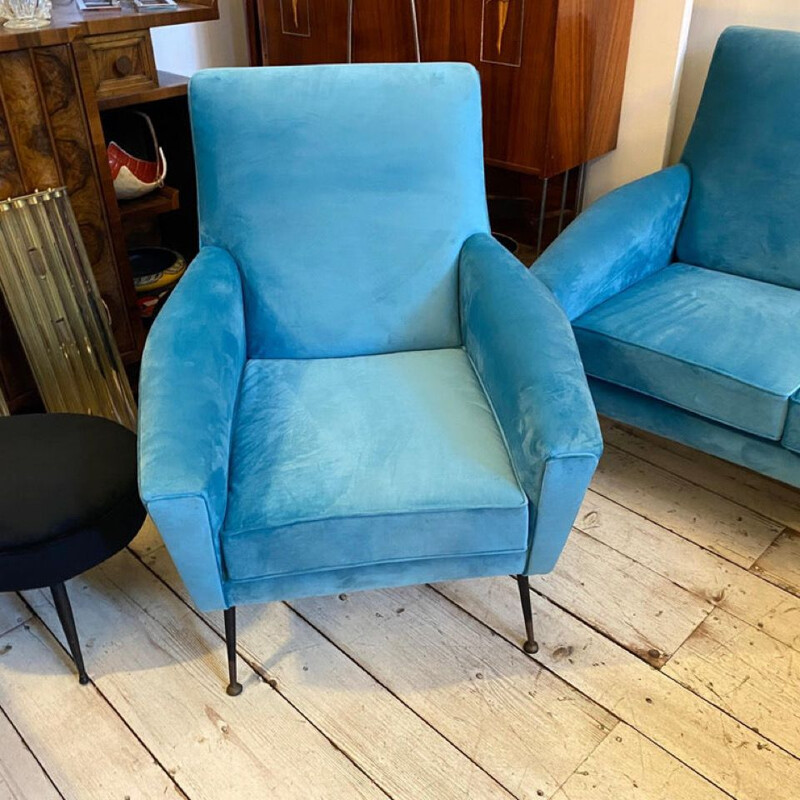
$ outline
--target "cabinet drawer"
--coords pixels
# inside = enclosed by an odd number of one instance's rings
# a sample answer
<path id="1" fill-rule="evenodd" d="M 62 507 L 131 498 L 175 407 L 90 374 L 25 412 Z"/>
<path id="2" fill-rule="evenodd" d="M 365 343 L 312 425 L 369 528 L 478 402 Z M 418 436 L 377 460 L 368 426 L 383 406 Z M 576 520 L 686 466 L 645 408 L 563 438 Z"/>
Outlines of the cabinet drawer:
<path id="1" fill-rule="evenodd" d="M 121 34 L 110 34 L 94 36 L 86 38 L 97 97 L 100 99 L 155 87 L 158 85 L 155 63 L 149 31 L 141 31 Z"/>

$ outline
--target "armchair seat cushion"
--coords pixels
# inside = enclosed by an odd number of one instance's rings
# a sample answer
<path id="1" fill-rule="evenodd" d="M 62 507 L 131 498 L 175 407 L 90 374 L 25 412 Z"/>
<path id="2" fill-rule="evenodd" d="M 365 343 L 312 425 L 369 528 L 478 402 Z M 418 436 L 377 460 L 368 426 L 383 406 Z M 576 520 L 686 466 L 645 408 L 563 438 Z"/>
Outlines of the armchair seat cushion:
<path id="1" fill-rule="evenodd" d="M 397 561 L 526 551 L 528 544 L 528 503 L 515 475 L 501 432 L 465 351 L 455 348 L 347 358 L 249 360 L 245 366 L 232 436 L 228 507 L 221 535 L 222 556 L 229 579 L 238 580 Z"/>
<path id="2" fill-rule="evenodd" d="M 588 312 L 574 321 L 576 337 L 588 375 L 633 390 L 735 428 L 775 441 L 783 437 L 790 397 L 800 386 L 800 291 L 677 262 L 657 272 Z"/>

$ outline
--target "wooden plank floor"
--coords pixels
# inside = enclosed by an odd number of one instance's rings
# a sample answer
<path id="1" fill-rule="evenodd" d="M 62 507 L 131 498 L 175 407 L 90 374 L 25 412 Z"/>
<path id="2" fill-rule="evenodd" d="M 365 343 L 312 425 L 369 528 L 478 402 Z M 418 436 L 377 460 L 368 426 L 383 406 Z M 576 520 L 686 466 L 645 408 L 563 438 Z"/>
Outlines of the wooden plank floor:
<path id="1" fill-rule="evenodd" d="M 531 579 L 540 653 L 530 658 L 519 649 L 523 627 L 515 583 L 507 577 L 309 599 L 239 609 L 239 667 L 246 692 L 238 698 L 226 697 L 221 615 L 195 612 L 155 529 L 147 524 L 129 550 L 69 584 L 91 684 L 78 686 L 48 592 L 0 595 L 0 800 L 184 798 L 319 798 L 635 800 L 798 800 L 800 783 L 800 492 L 680 446 L 605 421 L 606 454 L 555 572 Z"/>

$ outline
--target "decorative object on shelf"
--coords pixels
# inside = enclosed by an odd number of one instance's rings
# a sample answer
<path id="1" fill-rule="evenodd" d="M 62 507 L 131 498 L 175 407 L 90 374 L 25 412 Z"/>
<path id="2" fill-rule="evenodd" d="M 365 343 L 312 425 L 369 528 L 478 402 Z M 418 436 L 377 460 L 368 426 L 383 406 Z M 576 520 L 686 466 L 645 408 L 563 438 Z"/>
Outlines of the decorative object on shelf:
<path id="1" fill-rule="evenodd" d="M 78 7 L 81 11 L 115 11 L 120 9 L 120 0 L 76 0 Z"/>
<path id="2" fill-rule="evenodd" d="M 182 255 L 175 251 L 164 247 L 142 247 L 129 251 L 129 255 L 136 292 L 145 293 L 169 287 L 176 283 L 186 270 L 186 262 Z"/>
<path id="3" fill-rule="evenodd" d="M 136 414 L 134 400 L 111 330 L 107 309 L 99 294 L 77 223 L 65 189 L 61 188 L 32 194 L 0 202 L 0 261 L 5 267 L 0 273 L 0 285 L 45 406 L 50 412 L 71 412 L 103 416 L 135 429 Z"/>
<path id="4" fill-rule="evenodd" d="M 133 6 L 137 12 L 164 11 L 170 11 L 177 10 L 177 3 L 173 0 L 133 0 Z"/>
<path id="5" fill-rule="evenodd" d="M 159 188 L 163 187 L 167 172 L 167 163 L 162 149 L 159 144 L 152 122 L 147 114 L 139 111 L 130 112 L 131 125 L 130 142 L 125 142 L 126 149 L 113 140 L 108 147 L 108 159 L 116 195 L 119 200 L 129 200 L 141 197 Z M 139 156 L 132 154 L 129 150 L 139 150 Z M 152 149 L 152 158 L 147 158 L 149 148 Z M 137 119 L 142 122 L 138 125 L 133 122 Z"/>
<path id="6" fill-rule="evenodd" d="M 129 258 L 138 299 L 140 314 L 143 319 L 153 319 L 187 268 L 186 259 L 179 253 L 166 247 L 142 247 L 129 250 Z"/>
<path id="7" fill-rule="evenodd" d="M 35 29 L 50 26 L 52 11 L 52 0 L 0 0 L 0 18 L 5 18 L 4 27 L 18 30 Z"/>

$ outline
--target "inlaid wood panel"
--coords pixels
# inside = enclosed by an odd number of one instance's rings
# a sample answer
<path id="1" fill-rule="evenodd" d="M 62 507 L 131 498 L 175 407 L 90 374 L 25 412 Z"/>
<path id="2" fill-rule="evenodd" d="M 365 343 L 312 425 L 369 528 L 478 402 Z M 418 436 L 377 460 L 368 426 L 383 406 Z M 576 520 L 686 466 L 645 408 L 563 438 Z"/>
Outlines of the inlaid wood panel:
<path id="1" fill-rule="evenodd" d="M 100 293 L 109 311 L 116 340 L 123 355 L 137 352 L 138 342 L 130 320 L 128 295 L 134 289 L 123 285 L 113 250 L 99 179 L 92 155 L 92 143 L 85 120 L 83 103 L 71 51 L 66 44 L 50 47 L 0 53 L 0 196 L 13 196 L 63 185 L 67 188 Z M 0 344 L 0 370 L 3 376 L 3 388 L 12 404 L 32 391 L 33 383 L 15 335 L 4 335 Z M 0 322 L 0 332 L 12 334 L 13 326 L 5 315 Z"/>
<path id="2" fill-rule="evenodd" d="M 421 61 L 466 61 L 475 65 L 481 76 L 484 117 L 484 143 L 487 162 L 537 174 L 544 160 L 549 110 L 549 83 L 552 70 L 552 35 L 555 17 L 553 3 L 524 0 L 415 0 L 414 6 Z M 399 60 L 399 49 L 396 44 L 393 51 L 369 60 Z M 393 0 L 388 7 L 394 8 L 395 18 L 407 7 L 403 0 Z M 499 17 L 505 7 L 507 14 L 501 26 Z M 355 9 L 369 0 L 354 0 Z"/>
<path id="3" fill-rule="evenodd" d="M 109 308 L 114 333 L 121 351 L 133 350 L 136 345 L 127 314 L 127 306 L 109 241 L 109 233 L 98 182 L 91 155 L 91 141 L 84 121 L 82 103 L 70 50 L 66 45 L 0 54 L 0 83 L 6 120 L 16 157 L 16 170 L 10 169 L 8 175 L 20 174 L 22 185 L 14 187 L 19 194 L 66 184 L 101 295 Z"/>
<path id="4" fill-rule="evenodd" d="M 297 0 L 298 14 L 298 25 L 294 24 L 293 0 L 256 0 L 262 25 L 262 32 L 268 63 L 275 64 L 348 63 L 351 44 L 350 0 Z"/>
<path id="5" fill-rule="evenodd" d="M 33 68 L 30 51 L 24 50 L 5 54 L 0 57 L 0 90 L 2 94 L 7 126 L 14 146 L 17 172 L 21 175 L 24 193 L 53 188 L 61 185 L 61 177 L 56 159 L 49 127 L 49 121 L 41 101 L 37 76 Z"/>
<path id="6" fill-rule="evenodd" d="M 23 191 L 23 181 L 18 166 L 18 161 L 3 107 L 0 104 L 0 197 L 5 198 L 18 195 Z"/>
<path id="7" fill-rule="evenodd" d="M 358 61 L 383 62 L 410 61 L 468 61 L 480 71 L 483 92 L 485 152 L 487 163 L 546 178 L 559 174 L 615 147 L 634 0 L 257 0 L 258 47 L 252 47 L 253 58 L 264 64 L 292 64 Z"/>

